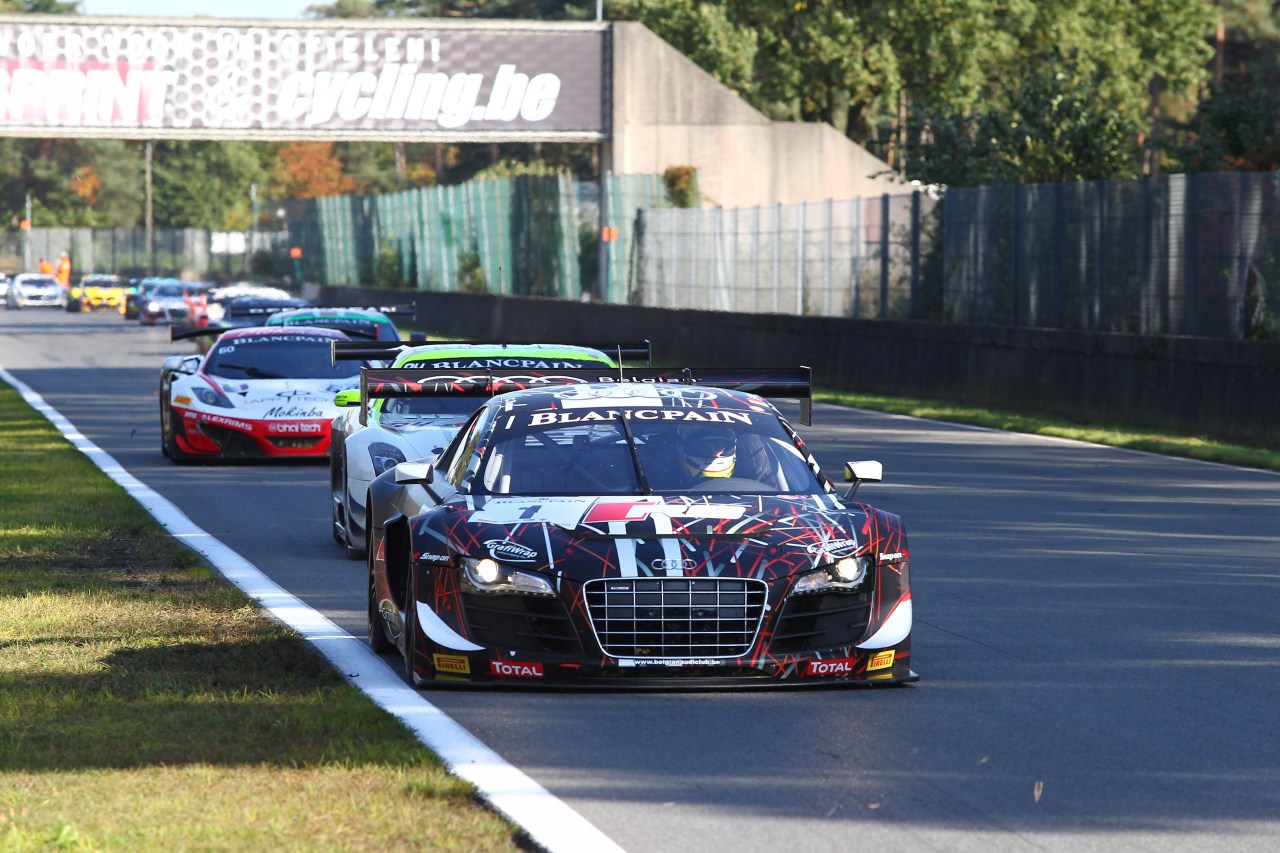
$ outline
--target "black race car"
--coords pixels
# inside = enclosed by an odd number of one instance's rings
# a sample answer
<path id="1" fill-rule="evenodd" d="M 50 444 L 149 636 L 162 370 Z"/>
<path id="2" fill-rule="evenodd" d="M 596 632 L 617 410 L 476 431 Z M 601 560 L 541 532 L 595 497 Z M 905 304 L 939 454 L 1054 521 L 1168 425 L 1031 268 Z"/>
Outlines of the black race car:
<path id="1" fill-rule="evenodd" d="M 844 469 L 853 486 L 842 494 L 822 473 L 795 430 L 763 396 L 800 397 L 808 421 L 809 372 L 799 371 L 561 371 L 542 377 L 495 371 L 433 383 L 435 392 L 491 395 L 437 458 L 402 463 L 373 479 L 369 493 L 368 636 L 375 651 L 399 651 L 411 682 L 669 686 L 892 683 L 917 680 L 910 666 L 911 602 L 907 535 L 899 517 L 852 500 L 858 482 L 880 480 L 879 462 L 850 462 Z M 413 377 L 391 370 L 369 370 L 362 382 L 381 383 L 381 394 L 425 392 Z"/>

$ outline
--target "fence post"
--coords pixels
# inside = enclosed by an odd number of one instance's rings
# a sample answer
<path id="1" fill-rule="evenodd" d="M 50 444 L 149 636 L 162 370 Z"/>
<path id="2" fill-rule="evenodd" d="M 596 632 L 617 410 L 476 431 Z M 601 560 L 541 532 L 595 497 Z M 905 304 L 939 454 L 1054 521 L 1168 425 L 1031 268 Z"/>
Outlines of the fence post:
<path id="1" fill-rule="evenodd" d="M 880 244 L 880 301 L 878 315 L 881 319 L 887 319 L 888 315 L 889 279 L 890 274 L 889 257 L 889 221 L 890 199 L 889 194 L 885 193 L 881 196 L 881 223 Z"/>
<path id="2" fill-rule="evenodd" d="M 797 250 L 796 307 L 796 316 L 805 316 L 804 284 L 805 262 L 807 251 L 806 216 L 806 206 L 803 200 L 798 203 L 798 222 L 796 242 Z"/>
<path id="3" fill-rule="evenodd" d="M 1199 182 L 1195 174 L 1187 174 L 1186 192 L 1185 236 L 1184 241 L 1186 258 L 1185 267 L 1185 312 L 1183 334 L 1195 335 L 1198 327 L 1198 290 L 1199 242 L 1198 238 L 1199 202 Z"/>
<path id="4" fill-rule="evenodd" d="M 907 318 L 915 318 L 918 304 L 919 306 L 921 226 L 921 192 L 917 190 L 912 193 L 911 208 L 910 247 L 910 285 L 909 302 L 907 314 Z"/>
<path id="5" fill-rule="evenodd" d="M 825 229 L 824 252 L 825 256 L 823 268 L 824 272 L 824 316 L 832 316 L 832 285 L 834 210 L 834 199 L 827 199 L 825 203 Z"/>
<path id="6" fill-rule="evenodd" d="M 781 235 L 781 212 L 780 208 L 775 208 L 773 236 L 774 252 L 773 313 L 779 313 L 780 303 L 779 305 L 781 280 L 781 248 L 782 244 Z"/>
<path id="7" fill-rule="evenodd" d="M 1023 275 L 1022 264 L 1024 229 L 1025 188 L 1022 184 L 1015 184 L 1013 188 L 1011 226 L 1011 253 L 1010 296 L 1011 320 L 1014 326 L 1023 325 L 1021 292 Z"/>

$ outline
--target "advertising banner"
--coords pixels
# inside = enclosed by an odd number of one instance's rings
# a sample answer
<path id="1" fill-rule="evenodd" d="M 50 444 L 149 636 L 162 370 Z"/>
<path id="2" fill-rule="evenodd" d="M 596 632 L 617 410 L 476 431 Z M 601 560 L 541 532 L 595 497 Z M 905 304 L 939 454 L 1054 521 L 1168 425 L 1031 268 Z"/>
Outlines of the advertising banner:
<path id="1" fill-rule="evenodd" d="M 103 136 L 125 138 L 282 138 L 401 139 L 413 141 L 598 140 L 605 138 L 605 27 L 598 24 L 538 24 L 522 22 L 462 22 L 409 18 L 392 21 L 214 22 L 210 19 L 135 19 L 0 15 L 0 136 Z"/>

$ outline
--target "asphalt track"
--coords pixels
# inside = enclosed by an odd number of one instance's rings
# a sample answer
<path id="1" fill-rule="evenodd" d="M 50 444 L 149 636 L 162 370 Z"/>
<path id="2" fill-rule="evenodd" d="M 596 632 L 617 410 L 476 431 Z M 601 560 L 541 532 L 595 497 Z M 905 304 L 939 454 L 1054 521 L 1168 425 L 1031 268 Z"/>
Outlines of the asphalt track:
<path id="1" fill-rule="evenodd" d="M 434 689 L 425 695 L 435 705 L 629 851 L 1049 850 L 1270 851 L 1280 848 L 1280 679 L 1280 475 L 986 431 L 820 405 L 804 435 L 820 460 L 833 470 L 845 459 L 877 458 L 885 464 L 886 483 L 864 487 L 860 497 L 905 517 L 911 537 L 915 621 L 913 661 L 922 681 L 902 688 L 652 693 Z M 177 505 L 195 522 L 348 632 L 363 633 L 363 566 L 345 559 L 328 534 L 327 469 L 322 465 L 173 466 L 160 455 L 156 393 L 160 360 L 191 345 L 168 343 L 166 331 L 124 322 L 116 315 L 0 309 L 0 365 L 31 387 L 134 476 Z"/>

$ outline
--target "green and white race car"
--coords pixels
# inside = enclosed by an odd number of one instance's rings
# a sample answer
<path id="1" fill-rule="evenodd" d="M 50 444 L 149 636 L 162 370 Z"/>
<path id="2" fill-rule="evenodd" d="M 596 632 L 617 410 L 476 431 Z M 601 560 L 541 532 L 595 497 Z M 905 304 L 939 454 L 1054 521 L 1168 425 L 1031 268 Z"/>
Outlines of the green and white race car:
<path id="1" fill-rule="evenodd" d="M 329 445 L 333 537 L 352 559 L 364 558 L 367 541 L 367 490 L 373 478 L 404 461 L 436 457 L 482 401 L 466 395 L 418 395 L 400 388 L 393 396 L 382 396 L 378 386 L 361 381 L 360 388 L 340 393 L 334 402 L 347 409 L 333 419 Z M 421 387 L 455 380 L 459 371 L 495 370 L 528 371 L 531 382 L 560 370 L 618 366 L 624 361 L 649 362 L 650 342 L 622 343 L 592 343 L 587 345 L 446 343 L 409 346 L 373 341 L 334 344 L 333 361 L 387 362 L 390 368 L 406 369 Z"/>

